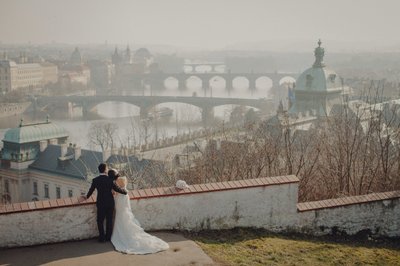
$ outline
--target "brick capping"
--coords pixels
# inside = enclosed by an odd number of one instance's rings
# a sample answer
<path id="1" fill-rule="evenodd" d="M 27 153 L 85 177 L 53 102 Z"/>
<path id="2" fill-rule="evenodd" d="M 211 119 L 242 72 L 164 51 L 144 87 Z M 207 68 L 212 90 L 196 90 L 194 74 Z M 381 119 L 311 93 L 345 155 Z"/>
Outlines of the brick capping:
<path id="1" fill-rule="evenodd" d="M 201 193 L 221 191 L 247 188 L 252 187 L 263 187 L 268 186 L 294 183 L 298 183 L 299 179 L 293 175 L 287 175 L 289 176 L 266 177 L 262 178 L 242 180 L 241 182 L 237 181 L 230 181 L 202 184 L 189 185 L 189 188 L 182 190 L 177 189 L 174 187 L 164 187 L 148 189 L 134 190 L 129 192 L 130 199 L 138 200 L 147 198 L 162 197 L 181 195 L 187 195 Z M 49 209 L 63 207 L 70 207 L 76 205 L 83 205 L 94 204 L 96 201 L 94 196 L 81 203 L 78 203 L 78 197 L 30 202 L 14 203 L 12 204 L 0 205 L 0 215 L 38 210 Z"/>
<path id="2" fill-rule="evenodd" d="M 400 198 L 400 190 L 396 191 L 384 192 L 362 195 L 343 197 L 342 198 L 330 199 L 318 201 L 307 202 L 297 203 L 297 211 L 301 212 L 338 207 L 363 203 L 379 201 L 393 199 Z"/>

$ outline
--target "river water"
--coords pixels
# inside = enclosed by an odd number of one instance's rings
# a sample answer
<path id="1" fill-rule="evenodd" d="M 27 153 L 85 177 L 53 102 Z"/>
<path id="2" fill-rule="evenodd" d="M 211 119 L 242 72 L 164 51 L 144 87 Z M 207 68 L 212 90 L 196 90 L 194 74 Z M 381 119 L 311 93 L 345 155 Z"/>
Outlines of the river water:
<path id="1" fill-rule="evenodd" d="M 88 120 L 83 120 L 80 108 L 75 108 L 72 114 L 68 115 L 64 118 L 49 113 L 52 122 L 68 130 L 70 134 L 69 142 L 77 144 L 84 148 L 88 148 L 97 150 L 100 148 L 90 145 L 87 135 L 90 127 L 93 123 L 102 122 L 114 123 L 118 129 L 115 137 L 117 144 L 130 145 L 138 144 L 143 141 L 143 129 L 147 127 L 147 134 L 148 140 L 153 140 L 157 138 L 168 137 L 196 130 L 202 128 L 200 110 L 196 107 L 185 104 L 175 103 L 171 103 L 161 104 L 157 106 L 159 108 L 164 106 L 173 109 L 173 116 L 167 121 L 161 121 L 151 122 L 145 121 L 146 125 L 139 118 L 139 108 L 126 103 L 108 102 L 97 105 L 97 112 L 98 116 Z M 196 94 L 199 97 L 221 97 L 244 98 L 268 98 L 271 86 L 271 82 L 267 79 L 260 78 L 257 82 L 257 90 L 252 92 L 248 91 L 248 83 L 246 79 L 242 78 L 238 78 L 233 81 L 234 90 L 229 93 L 224 89 L 225 85 L 225 81 L 217 77 L 210 82 L 210 89 L 204 91 L 201 87 L 201 80 L 194 78 L 190 78 L 187 82 L 188 89 L 184 91 L 178 90 L 177 80 L 169 79 L 165 82 L 167 89 L 161 92 L 155 92 L 147 88 L 139 94 L 142 95 L 189 96 Z M 24 123 L 43 122 L 46 118 L 46 114 L 33 114 L 28 112 L 24 114 L 6 118 L 0 120 L 0 137 L 2 139 L 7 129 L 18 126 L 22 117 Z M 223 106 L 214 108 L 214 115 L 221 121 L 227 121 L 234 106 Z"/>

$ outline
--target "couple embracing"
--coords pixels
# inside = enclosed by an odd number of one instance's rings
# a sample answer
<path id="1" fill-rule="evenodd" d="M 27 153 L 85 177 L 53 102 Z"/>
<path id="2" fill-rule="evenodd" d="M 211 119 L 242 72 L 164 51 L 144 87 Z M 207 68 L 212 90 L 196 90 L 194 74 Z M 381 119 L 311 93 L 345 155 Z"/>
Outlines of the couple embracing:
<path id="1" fill-rule="evenodd" d="M 168 249 L 169 245 L 162 240 L 146 233 L 141 227 L 139 223 L 135 218 L 131 210 L 130 199 L 127 193 L 127 181 L 125 177 L 121 177 L 116 169 L 111 169 L 108 171 L 106 163 L 101 163 L 98 167 L 100 175 L 93 179 L 91 186 L 86 196 L 81 196 L 81 201 L 85 200 L 91 196 L 95 189 L 97 190 L 97 199 L 96 203 L 97 209 L 97 223 L 99 234 L 99 242 L 111 241 L 117 251 L 129 254 L 143 254 L 154 253 Z M 115 221 L 113 229 L 113 223 L 114 207 L 115 209 Z M 106 220 L 106 230 L 104 234 L 104 220 Z M 113 196 L 112 190 L 118 192 Z"/>

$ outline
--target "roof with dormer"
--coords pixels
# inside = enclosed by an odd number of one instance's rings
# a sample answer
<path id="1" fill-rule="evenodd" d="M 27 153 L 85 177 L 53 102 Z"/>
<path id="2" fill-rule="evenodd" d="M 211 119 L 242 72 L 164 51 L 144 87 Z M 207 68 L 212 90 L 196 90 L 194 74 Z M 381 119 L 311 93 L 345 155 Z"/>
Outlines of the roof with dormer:
<path id="1" fill-rule="evenodd" d="M 82 149 L 81 150 L 79 157 L 75 158 L 74 154 L 76 147 L 71 146 L 67 147 L 67 153 L 61 158 L 61 145 L 51 145 L 50 143 L 44 151 L 39 153 L 38 158 L 28 167 L 32 169 L 65 176 L 72 178 L 84 180 L 96 176 L 98 173 L 98 165 L 103 162 L 103 156 L 102 152 L 90 150 Z M 111 155 L 105 162 L 108 164 L 118 168 L 120 164 L 129 164 L 129 168 L 136 172 L 143 171 L 151 161 L 146 159 L 140 160 L 134 156 Z"/>
<path id="2" fill-rule="evenodd" d="M 306 91 L 324 91 L 341 90 L 343 86 L 342 85 L 340 77 L 338 76 L 336 72 L 326 67 L 311 67 L 303 72 L 299 77 L 296 82 L 296 86 L 295 91 L 301 90 Z"/>

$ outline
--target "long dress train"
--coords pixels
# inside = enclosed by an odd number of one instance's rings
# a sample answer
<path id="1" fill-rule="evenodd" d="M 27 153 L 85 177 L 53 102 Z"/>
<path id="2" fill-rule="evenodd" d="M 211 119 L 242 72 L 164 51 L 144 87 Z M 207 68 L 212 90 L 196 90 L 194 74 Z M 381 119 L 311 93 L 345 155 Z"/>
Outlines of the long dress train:
<path id="1" fill-rule="evenodd" d="M 111 241 L 117 251 L 129 254 L 143 254 L 154 253 L 168 249 L 169 247 L 168 243 L 160 239 L 145 232 L 141 227 L 139 223 L 134 216 L 131 209 L 130 200 L 128 195 L 116 194 L 115 199 L 115 207 L 116 213 L 114 226 Z"/>

